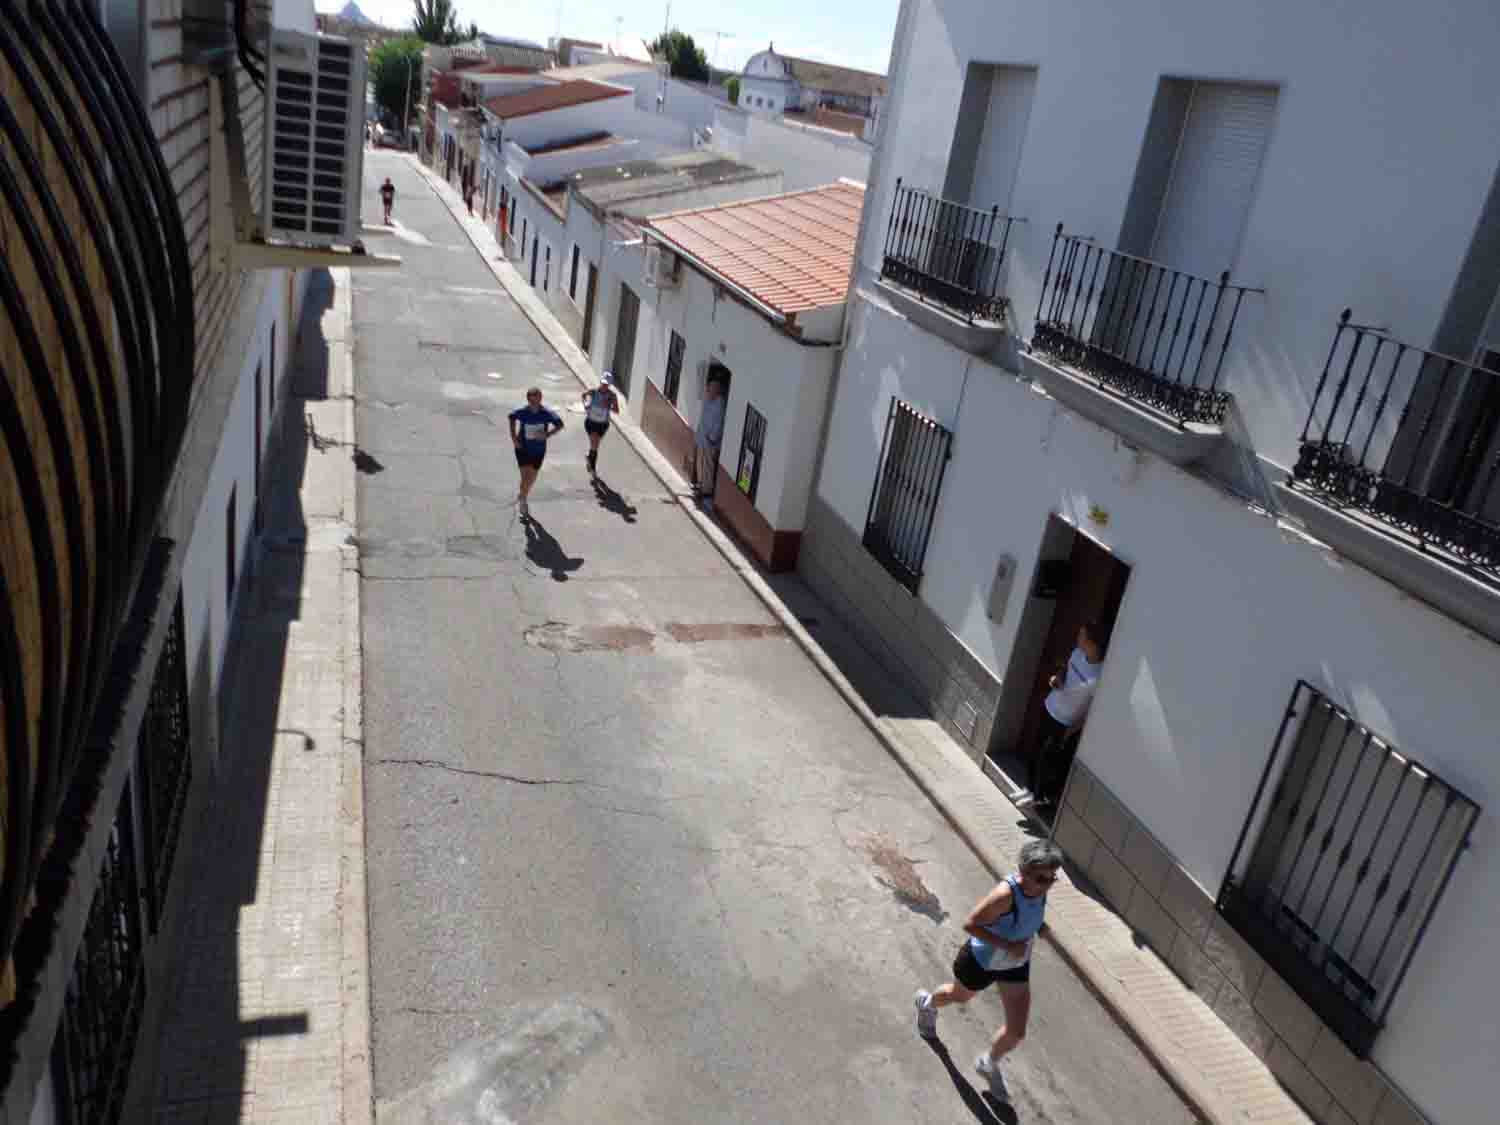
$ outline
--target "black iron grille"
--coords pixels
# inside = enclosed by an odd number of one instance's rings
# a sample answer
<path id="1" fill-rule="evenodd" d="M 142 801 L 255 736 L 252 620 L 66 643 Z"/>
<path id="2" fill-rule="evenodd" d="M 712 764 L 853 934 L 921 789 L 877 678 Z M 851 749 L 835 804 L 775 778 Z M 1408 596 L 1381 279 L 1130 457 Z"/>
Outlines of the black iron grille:
<path id="1" fill-rule="evenodd" d="M 875 485 L 872 492 L 863 539 L 864 546 L 907 589 L 915 593 L 921 581 L 923 564 L 951 447 L 951 432 L 902 401 L 891 399 Z"/>
<path id="2" fill-rule="evenodd" d="M 1359 1057 L 1368 1055 L 1480 812 L 1476 803 L 1400 752 L 1308 684 L 1298 680 L 1218 902 L 1218 910 L 1292 986 Z M 1246 852 L 1247 837 L 1258 823 L 1255 845 Z"/>
<path id="3" fill-rule="evenodd" d="M 1500 373 L 1402 343 L 1380 330 L 1350 323 L 1350 310 L 1343 311 L 1302 434 L 1293 480 L 1337 504 L 1353 507 L 1449 553 L 1466 564 L 1500 574 Z"/>
<path id="4" fill-rule="evenodd" d="M 1062 224 L 1057 224 L 1031 343 L 1033 349 L 1095 378 L 1111 390 L 1167 414 L 1182 423 L 1223 424 L 1232 396 L 1218 386 L 1244 296 L 1263 290 L 1230 284 L 1227 270 L 1215 281 L 1176 270 L 1157 262 L 1097 246 L 1088 238 L 1064 234 Z"/>
<path id="5" fill-rule="evenodd" d="M 1019 220 L 1000 214 L 997 207 L 986 211 L 949 201 L 931 193 L 902 185 L 898 178 L 889 218 L 881 276 L 955 311 L 972 323 L 976 318 L 1002 323 L 1008 303 L 1004 295 L 1004 262 L 1012 225 Z"/>
<path id="6" fill-rule="evenodd" d="M 143 779 L 146 858 L 145 878 L 152 933 L 157 930 L 165 910 L 172 867 L 191 781 L 191 751 L 183 624 L 183 610 L 180 592 L 172 622 L 157 665 L 148 706 L 138 735 L 137 766 Z"/>

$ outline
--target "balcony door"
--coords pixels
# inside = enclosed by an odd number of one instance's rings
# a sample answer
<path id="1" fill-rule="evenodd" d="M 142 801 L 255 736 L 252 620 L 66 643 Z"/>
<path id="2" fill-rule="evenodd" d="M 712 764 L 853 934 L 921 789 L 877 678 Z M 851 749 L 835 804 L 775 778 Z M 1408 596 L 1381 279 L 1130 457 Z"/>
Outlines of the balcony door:
<path id="1" fill-rule="evenodd" d="M 1266 149 L 1277 100 L 1276 87 L 1206 82 L 1193 82 L 1149 256 L 1171 267 L 1207 278 L 1214 278 L 1235 265 Z"/>

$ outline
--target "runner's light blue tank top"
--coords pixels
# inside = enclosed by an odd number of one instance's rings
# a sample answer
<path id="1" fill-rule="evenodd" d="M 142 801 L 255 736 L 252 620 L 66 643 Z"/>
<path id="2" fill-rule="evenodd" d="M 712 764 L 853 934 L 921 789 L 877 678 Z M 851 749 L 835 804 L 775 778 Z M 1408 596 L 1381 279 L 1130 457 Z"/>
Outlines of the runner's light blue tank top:
<path id="1" fill-rule="evenodd" d="M 1043 923 L 1046 900 L 1045 894 L 1034 897 L 1026 896 L 1021 889 L 1019 873 L 1012 873 L 1005 878 L 1012 891 L 1013 905 L 1010 911 L 982 927 L 986 932 L 994 935 L 996 944 L 985 942 L 973 936 L 969 940 L 971 950 L 981 965 L 988 968 L 992 957 L 997 957 L 996 943 L 1030 941 L 1039 931 Z M 1006 954 L 999 950 L 997 960 L 1005 960 Z"/>

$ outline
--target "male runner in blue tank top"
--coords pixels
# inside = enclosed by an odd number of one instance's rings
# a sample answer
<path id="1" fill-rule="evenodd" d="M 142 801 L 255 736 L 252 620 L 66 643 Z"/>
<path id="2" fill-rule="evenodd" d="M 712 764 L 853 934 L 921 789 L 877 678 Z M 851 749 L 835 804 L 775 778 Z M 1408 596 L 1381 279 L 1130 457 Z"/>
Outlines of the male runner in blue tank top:
<path id="1" fill-rule="evenodd" d="M 1064 857 L 1058 847 L 1048 840 L 1031 840 L 1021 848 L 1018 868 L 976 905 L 963 927 L 970 936 L 953 962 L 954 980 L 933 991 L 921 990 L 916 993 L 917 1031 L 926 1039 L 937 1039 L 937 1010 L 951 1003 L 963 1003 L 995 983 L 1005 1010 L 1005 1022 L 994 1036 L 989 1051 L 979 1054 L 974 1066 L 999 1096 L 1008 1097 L 997 1065 L 1000 1058 L 1017 1046 L 1025 1036 L 1030 1006 L 1029 974 L 1032 943 L 1043 922 L 1046 895 L 1057 878 Z"/>

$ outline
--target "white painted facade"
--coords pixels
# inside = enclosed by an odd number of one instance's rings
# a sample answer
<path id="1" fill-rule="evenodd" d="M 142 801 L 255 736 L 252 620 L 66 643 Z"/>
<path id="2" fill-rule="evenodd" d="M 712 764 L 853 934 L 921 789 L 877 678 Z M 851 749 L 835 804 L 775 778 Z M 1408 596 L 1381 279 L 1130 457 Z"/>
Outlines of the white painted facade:
<path id="1" fill-rule="evenodd" d="M 692 426 L 697 426 L 710 361 L 717 361 L 732 371 L 721 449 L 721 465 L 733 480 L 738 474 L 748 403 L 767 420 L 753 505 L 774 531 L 800 531 L 804 524 L 828 389 L 838 357 L 843 305 L 799 315 L 806 337 L 800 342 L 781 330 L 765 314 L 728 294 L 717 295 L 718 281 L 686 260 L 681 262 L 678 285 L 660 289 L 633 285 L 642 301 L 634 373 L 637 387 L 646 378 L 662 390 L 672 331 L 683 337 L 685 345 L 677 411 Z"/>
<path id="2" fill-rule="evenodd" d="M 826 185 L 842 179 L 866 183 L 874 148 L 866 141 L 832 130 L 809 126 L 792 121 L 766 118 L 734 107 L 720 105 L 715 112 L 710 148 L 728 156 L 759 166 L 783 170 L 785 190 L 792 191 Z"/>
<path id="3" fill-rule="evenodd" d="M 1242 225 L 1221 268 L 1267 294 L 1246 304 L 1220 385 L 1236 396 L 1232 428 L 1242 464 L 1268 484 L 1285 479 L 1341 308 L 1416 345 L 1431 347 L 1496 177 L 1495 147 L 1473 142 L 1500 129 L 1500 99 L 1486 96 L 1500 28 L 1484 0 L 1446 0 L 1436 9 L 1390 4 L 1312 8 L 1279 0 L 1253 7 L 1172 0 L 1148 12 L 1087 0 L 1042 6 L 972 0 L 906 0 L 898 22 L 889 99 L 864 219 L 848 347 L 841 369 L 816 493 L 857 535 L 863 530 L 891 396 L 908 402 L 955 433 L 917 597 L 1009 692 L 1035 669 L 1011 666 L 1048 515 L 1058 516 L 1132 568 L 1079 756 L 1212 899 L 1221 885 L 1294 684 L 1304 678 L 1397 748 L 1463 791 L 1484 810 L 1370 1056 L 1382 1075 L 1433 1122 L 1451 1125 L 1489 1119 L 1500 1038 L 1490 947 L 1500 916 L 1500 760 L 1493 751 L 1500 646 L 1299 532 L 1206 474 L 1178 469 L 1063 407 L 1036 386 L 917 327 L 876 289 L 895 181 L 944 193 L 970 64 L 1027 67 L 1031 75 L 991 102 L 973 200 L 1030 220 L 1011 240 L 1008 289 L 1018 333 L 1029 336 L 1056 223 L 1113 247 L 1122 232 L 1157 88 L 1164 77 L 1273 85 L 1276 102 Z M 1007 607 L 998 622 L 986 610 L 998 561 L 1008 554 L 1018 564 Z M 1014 719 L 995 725 L 1000 748 L 1017 733 Z"/>
<path id="4" fill-rule="evenodd" d="M 782 56 L 776 54 L 773 46 L 748 58 L 741 76 L 739 106 L 749 112 L 759 115 L 779 115 L 789 109 L 799 108 L 802 104 L 802 88 L 792 73 L 790 65 Z"/>

